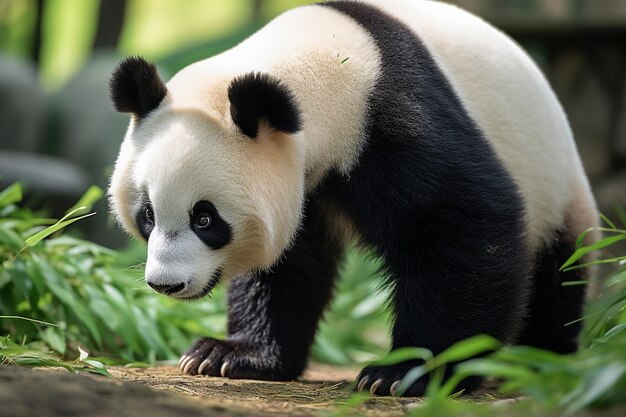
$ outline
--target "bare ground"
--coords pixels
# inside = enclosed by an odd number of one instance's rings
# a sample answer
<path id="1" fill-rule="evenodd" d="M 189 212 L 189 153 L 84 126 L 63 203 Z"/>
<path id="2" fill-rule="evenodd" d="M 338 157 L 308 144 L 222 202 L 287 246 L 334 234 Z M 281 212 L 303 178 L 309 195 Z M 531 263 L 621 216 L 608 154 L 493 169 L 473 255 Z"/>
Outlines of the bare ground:
<path id="1" fill-rule="evenodd" d="M 109 415 L 152 417 L 180 415 L 191 416 L 220 416 L 317 415 L 322 411 L 336 410 L 353 395 L 351 384 L 357 373 L 356 369 L 316 365 L 311 367 L 299 381 L 287 382 L 268 382 L 183 375 L 176 367 L 165 366 L 145 369 L 118 367 L 108 367 L 113 378 L 69 373 L 63 370 L 33 369 L 10 366 L 0 366 L 0 416 L 22 417 L 91 416 L 100 417 Z M 406 407 L 421 400 L 416 398 L 375 397 L 368 400 L 358 408 L 363 414 L 392 416 L 403 415 Z M 488 390 L 482 390 L 472 397 L 478 401 L 489 401 L 501 397 Z"/>

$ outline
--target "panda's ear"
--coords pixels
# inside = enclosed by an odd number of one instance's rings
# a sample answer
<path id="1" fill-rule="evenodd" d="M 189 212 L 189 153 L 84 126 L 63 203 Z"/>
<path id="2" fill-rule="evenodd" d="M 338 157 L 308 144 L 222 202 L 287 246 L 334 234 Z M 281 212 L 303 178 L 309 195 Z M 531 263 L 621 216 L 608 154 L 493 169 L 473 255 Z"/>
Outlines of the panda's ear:
<path id="1" fill-rule="evenodd" d="M 248 73 L 234 79 L 230 84 L 228 90 L 228 96 L 230 103 L 230 113 L 234 122 L 244 134 L 251 138 L 257 138 L 260 120 L 264 119 L 272 129 L 288 133 L 295 133 L 301 129 L 300 113 L 294 97 L 290 90 L 278 79 L 265 73 Z"/>
<path id="2" fill-rule="evenodd" d="M 110 80 L 110 91 L 111 99 L 117 112 L 131 113 L 141 118 L 147 115 L 148 113 L 157 108 L 167 92 L 165 85 L 159 76 L 155 65 L 140 57 L 128 57 L 120 63 L 114 71 Z"/>

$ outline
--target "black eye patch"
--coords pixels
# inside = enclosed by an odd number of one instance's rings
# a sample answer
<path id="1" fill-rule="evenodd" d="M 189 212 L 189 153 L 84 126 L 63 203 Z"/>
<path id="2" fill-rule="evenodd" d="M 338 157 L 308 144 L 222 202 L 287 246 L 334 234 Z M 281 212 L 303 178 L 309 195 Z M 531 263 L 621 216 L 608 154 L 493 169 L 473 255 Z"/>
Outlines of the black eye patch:
<path id="1" fill-rule="evenodd" d="M 150 202 L 146 202 L 141 205 L 135 216 L 135 219 L 138 231 L 143 238 L 148 241 L 150 235 L 155 225 L 155 219 L 153 209 Z"/>
<path id="2" fill-rule="evenodd" d="M 218 249 L 223 247 L 229 243 L 232 237 L 232 231 L 230 225 L 221 217 L 213 204 L 207 201 L 199 201 L 194 206 L 190 214 L 190 228 L 206 245 L 212 249 Z"/>

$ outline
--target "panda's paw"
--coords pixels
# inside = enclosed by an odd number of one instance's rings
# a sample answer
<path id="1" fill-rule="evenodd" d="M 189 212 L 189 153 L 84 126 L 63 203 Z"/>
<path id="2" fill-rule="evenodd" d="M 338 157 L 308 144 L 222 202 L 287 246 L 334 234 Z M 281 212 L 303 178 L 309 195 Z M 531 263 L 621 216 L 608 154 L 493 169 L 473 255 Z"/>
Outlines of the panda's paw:
<path id="1" fill-rule="evenodd" d="M 356 380 L 356 387 L 358 391 L 369 391 L 372 395 L 387 396 L 391 395 L 394 396 L 400 395 L 407 396 L 423 396 L 428 382 L 426 377 L 420 378 L 416 381 L 403 393 L 398 392 L 399 383 L 409 371 L 417 365 L 415 364 L 401 364 L 390 366 L 366 366 L 360 373 Z"/>
<path id="2" fill-rule="evenodd" d="M 229 340 L 218 340 L 210 338 L 202 338 L 195 343 L 180 359 L 178 363 L 179 368 L 184 372 L 191 375 L 202 375 L 226 377 L 236 379 L 253 379 L 270 380 L 281 379 L 278 361 L 267 353 L 266 349 L 254 350 L 245 342 Z"/>

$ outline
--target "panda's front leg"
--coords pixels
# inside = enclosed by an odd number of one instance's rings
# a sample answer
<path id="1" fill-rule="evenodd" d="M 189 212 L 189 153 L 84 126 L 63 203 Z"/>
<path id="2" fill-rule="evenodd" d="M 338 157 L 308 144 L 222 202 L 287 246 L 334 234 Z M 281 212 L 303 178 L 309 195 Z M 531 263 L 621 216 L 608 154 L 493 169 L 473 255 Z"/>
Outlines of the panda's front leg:
<path id="1" fill-rule="evenodd" d="M 237 378 L 268 380 L 291 380 L 297 378 L 304 369 L 318 323 L 331 296 L 338 262 L 341 255 L 341 249 L 330 237 L 323 222 L 309 208 L 306 212 L 305 220 L 294 245 L 270 271 L 247 279 L 243 278 L 233 281 L 228 290 L 229 313 L 228 320 L 228 340 L 219 340 L 208 338 L 199 339 L 181 358 L 178 365 L 184 372 L 193 375 L 199 374 Z"/>

